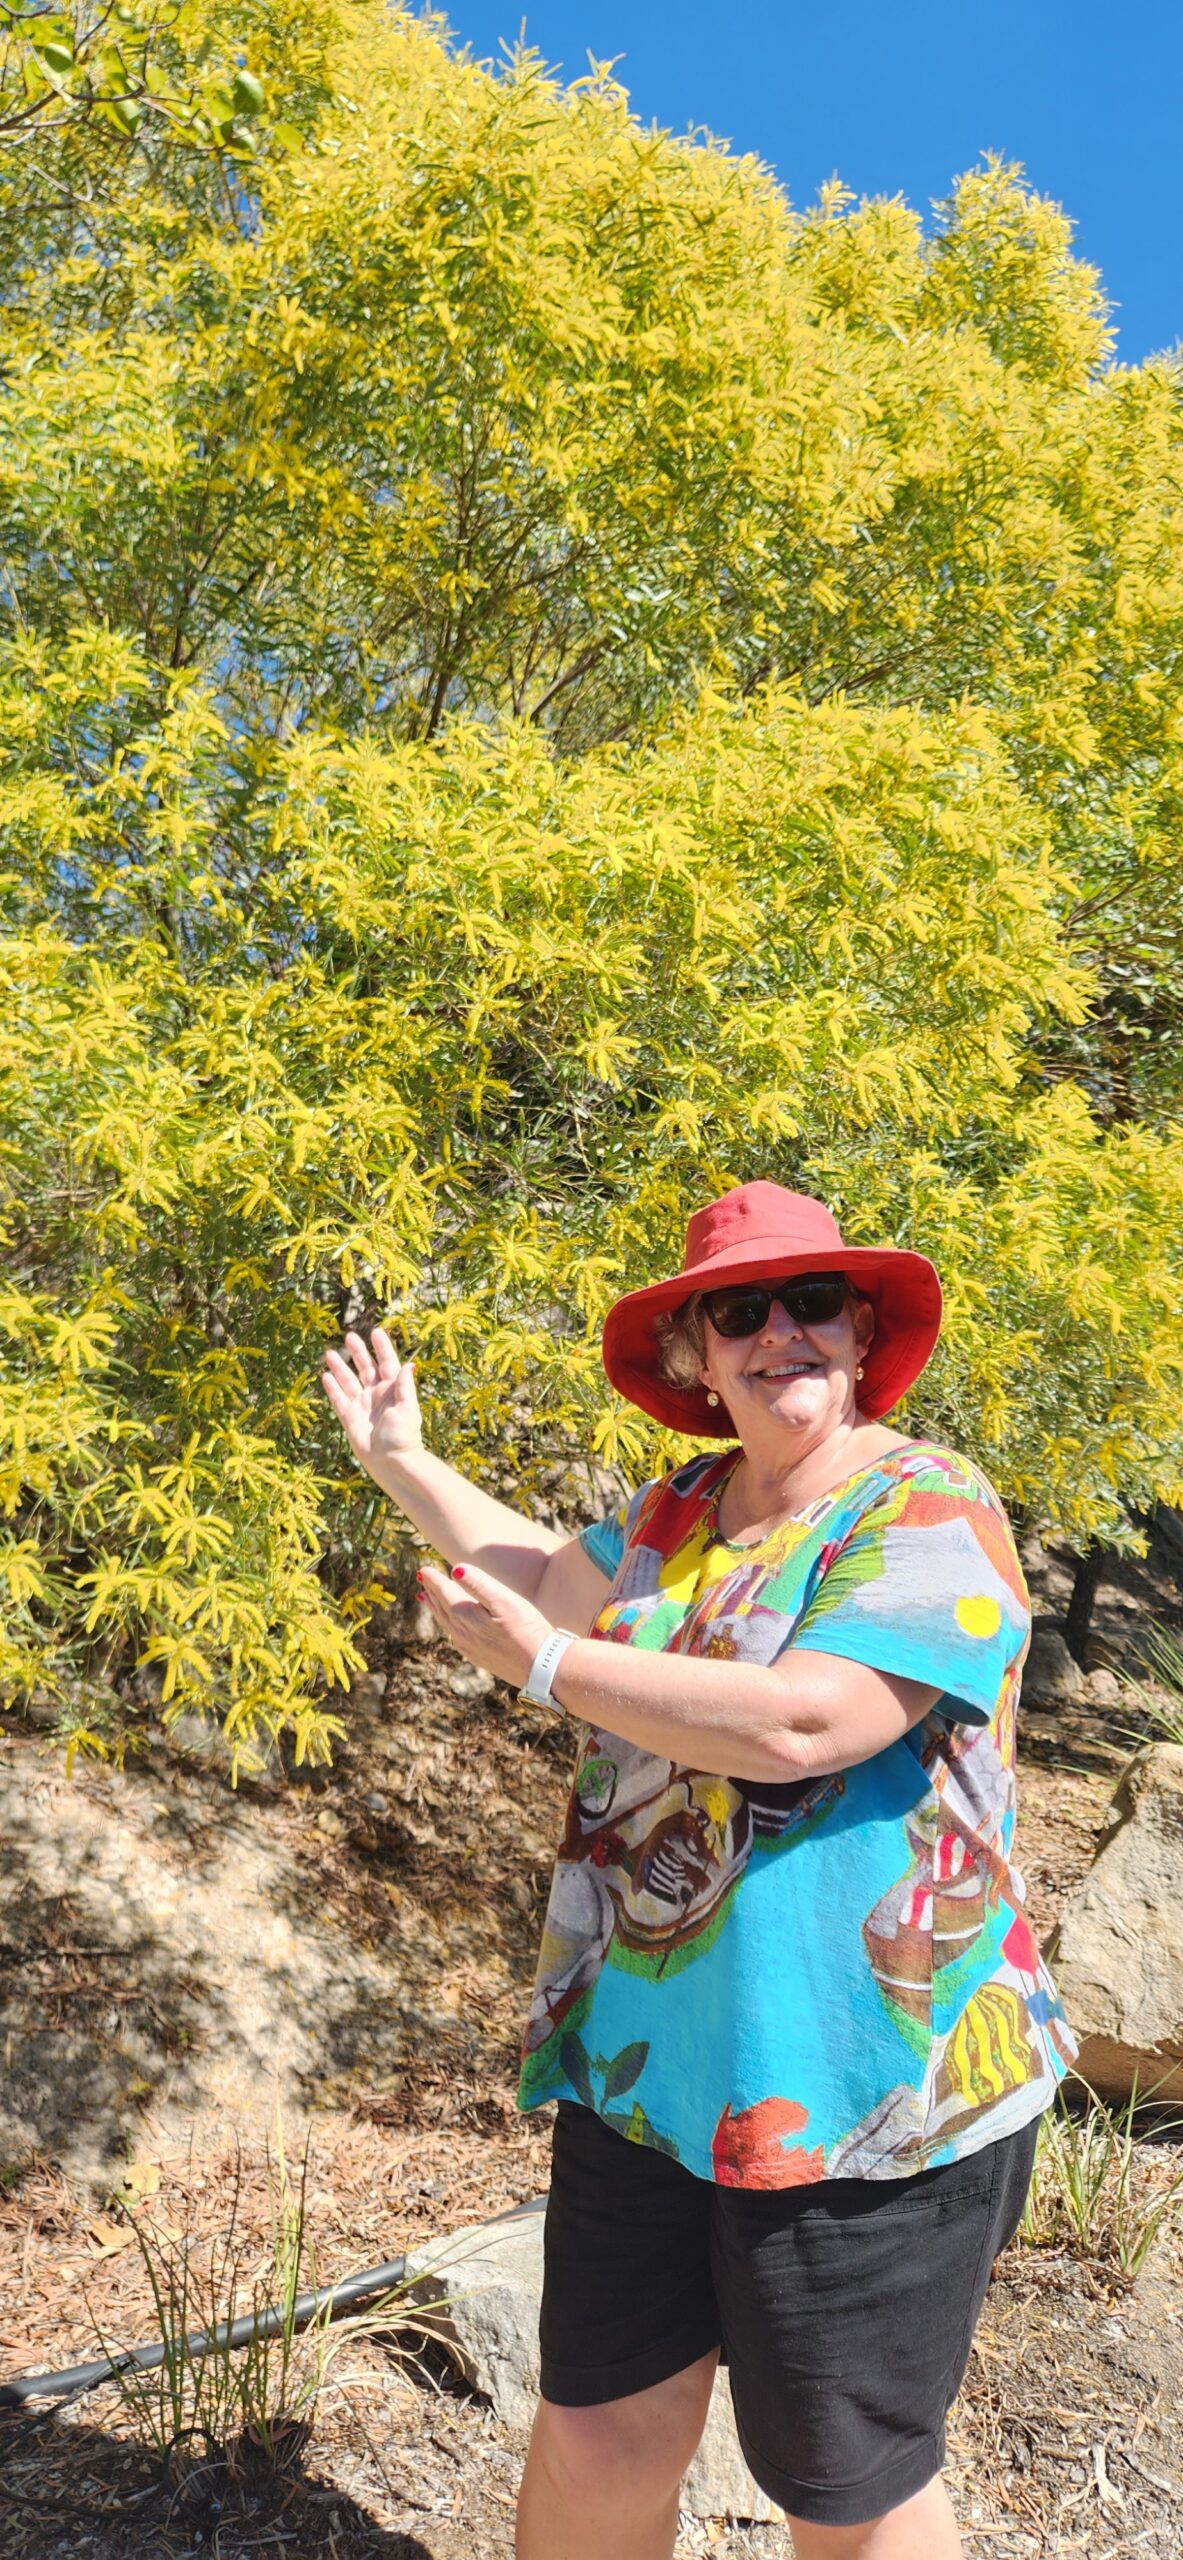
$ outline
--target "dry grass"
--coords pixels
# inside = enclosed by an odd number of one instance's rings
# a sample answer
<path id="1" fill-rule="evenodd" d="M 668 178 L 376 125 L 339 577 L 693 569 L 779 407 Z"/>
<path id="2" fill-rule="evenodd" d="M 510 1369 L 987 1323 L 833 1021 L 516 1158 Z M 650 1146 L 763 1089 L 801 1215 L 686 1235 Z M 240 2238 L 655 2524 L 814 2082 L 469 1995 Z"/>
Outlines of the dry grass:
<path id="1" fill-rule="evenodd" d="M 1183 2126 L 1180 2117 L 1167 2118 L 1134 2095 L 1112 2107 L 1074 2083 L 1042 2119 L 1034 2177 L 1021 2228 L 1021 2239 L 1030 2248 L 1070 2253 L 1129 2280 L 1138 2275 L 1158 2242 L 1177 2235 L 1183 2223 L 1183 2161 L 1168 2148 Z"/>

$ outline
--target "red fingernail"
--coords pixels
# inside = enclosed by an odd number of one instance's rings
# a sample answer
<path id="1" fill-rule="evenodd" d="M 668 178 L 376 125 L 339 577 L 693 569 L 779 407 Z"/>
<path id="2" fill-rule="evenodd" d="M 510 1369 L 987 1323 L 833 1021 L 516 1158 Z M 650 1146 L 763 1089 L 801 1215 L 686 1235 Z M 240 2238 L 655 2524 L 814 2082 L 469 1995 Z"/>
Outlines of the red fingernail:
<path id="1" fill-rule="evenodd" d="M 466 1576 L 466 1568 L 460 1564 L 455 1564 L 452 1569 L 452 1578 L 462 1581 Z"/>

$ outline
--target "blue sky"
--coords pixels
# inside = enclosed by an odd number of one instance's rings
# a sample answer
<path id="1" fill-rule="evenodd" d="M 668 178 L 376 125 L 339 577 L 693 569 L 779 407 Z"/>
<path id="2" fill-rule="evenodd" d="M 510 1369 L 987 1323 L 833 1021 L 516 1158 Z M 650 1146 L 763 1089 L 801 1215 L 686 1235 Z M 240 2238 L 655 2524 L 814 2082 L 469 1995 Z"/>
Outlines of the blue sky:
<path id="1" fill-rule="evenodd" d="M 569 79 L 586 72 L 588 54 L 615 58 L 637 114 L 677 131 L 699 124 L 770 163 L 798 207 L 811 201 L 820 183 L 835 173 L 859 194 L 902 194 L 925 214 L 953 177 L 992 149 L 1024 164 L 1031 182 L 1073 216 L 1078 251 L 1100 268 L 1119 334 L 1118 356 L 1129 363 L 1183 339 L 1183 0 L 960 0 L 705 0 L 532 0 L 453 0 L 446 13 L 455 33 L 483 57 L 517 37 L 524 13 L 527 40 Z"/>

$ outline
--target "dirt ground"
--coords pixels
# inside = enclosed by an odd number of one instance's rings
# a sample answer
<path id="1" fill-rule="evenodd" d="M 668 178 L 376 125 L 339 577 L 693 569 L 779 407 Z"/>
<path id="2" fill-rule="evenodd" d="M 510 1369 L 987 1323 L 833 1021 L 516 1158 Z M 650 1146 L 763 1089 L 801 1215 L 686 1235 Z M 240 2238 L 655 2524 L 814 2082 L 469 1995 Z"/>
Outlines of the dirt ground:
<path id="1" fill-rule="evenodd" d="M 513 2110 L 515 2046 L 568 1764 L 565 1730 L 496 1695 L 430 1647 L 394 1649 L 355 1700 L 349 1745 L 327 1778 L 276 1771 L 233 1797 L 199 1729 L 113 1772 L 79 1770 L 68 1787 L 50 1738 L 11 1717 L 0 1731 L 0 2057 L 0 2375 L 64 2366 L 153 2334 L 152 2295 L 132 2223 L 189 2241 L 193 2271 L 238 2264 L 240 2302 L 267 2258 L 269 2149 L 278 2099 L 291 2159 L 310 2141 L 306 2216 L 319 2283 L 395 2258 L 410 2242 L 492 2214 L 545 2188 L 548 2127 Z M 441 2355 L 392 2326 L 343 2338 L 306 2443 L 295 2433 L 274 2464 L 241 2447 L 233 2469 L 191 2442 L 167 2471 L 139 2445 L 113 2391 L 0 2419 L 0 2549 L 13 2560 L 285 2552 L 300 2560 L 498 2560 L 509 2553 L 523 2441 L 455 2383 Z M 1016 2246 L 997 2270 L 951 2436 L 950 2477 L 970 2560 L 1177 2559 L 1183 2479 L 1183 2269 L 1176 2246 L 1162 2245 L 1132 2288 L 1104 2266 Z M 1128 1711 L 1088 1707 L 1035 1718 L 1022 1749 L 1021 1860 L 1040 1937 L 1088 1865 L 1127 1744 Z M 1149 1617 L 1179 1626 L 1178 1560 L 1164 1550 L 1114 1573 L 1098 1595 L 1094 1659 L 1129 1663 Z M 685 2519 L 678 2553 L 783 2557 L 785 2530 Z M 1051 1623 L 1068 1594 L 1067 1559 L 1028 1550 L 1036 1609 Z M 1138 2173 L 1153 2185 L 1177 2157 L 1161 2135 L 1142 2150 Z"/>

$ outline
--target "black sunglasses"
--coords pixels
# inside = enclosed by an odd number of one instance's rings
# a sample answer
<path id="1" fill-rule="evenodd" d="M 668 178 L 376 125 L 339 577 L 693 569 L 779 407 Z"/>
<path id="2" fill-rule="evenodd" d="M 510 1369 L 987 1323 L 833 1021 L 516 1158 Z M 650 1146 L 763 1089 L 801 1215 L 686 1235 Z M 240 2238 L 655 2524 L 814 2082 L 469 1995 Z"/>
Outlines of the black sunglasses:
<path id="1" fill-rule="evenodd" d="M 796 1276 L 778 1284 L 739 1284 L 702 1293 L 700 1303 L 714 1330 L 725 1339 L 738 1339 L 764 1329 L 774 1301 L 782 1305 L 795 1323 L 808 1326 L 831 1321 L 839 1315 L 847 1299 L 847 1282 L 843 1274 L 819 1273 Z"/>

